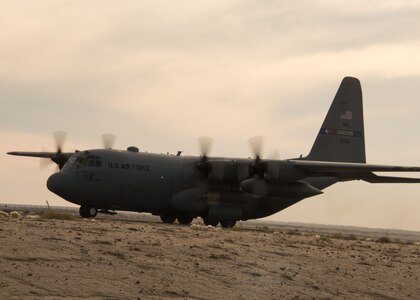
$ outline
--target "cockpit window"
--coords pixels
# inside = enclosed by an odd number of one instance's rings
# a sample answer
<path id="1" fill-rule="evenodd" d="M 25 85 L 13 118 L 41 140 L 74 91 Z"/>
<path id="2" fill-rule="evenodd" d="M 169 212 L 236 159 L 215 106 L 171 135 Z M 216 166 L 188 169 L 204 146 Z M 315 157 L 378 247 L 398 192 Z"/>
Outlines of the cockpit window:
<path id="1" fill-rule="evenodd" d="M 73 165 L 73 164 L 79 167 L 82 166 L 97 167 L 101 168 L 102 166 L 102 161 L 100 157 L 99 156 L 82 154 L 80 152 L 80 154 L 72 156 L 69 161 L 69 165 Z"/>
<path id="2" fill-rule="evenodd" d="M 87 161 L 88 162 L 84 163 L 91 167 L 102 167 L 102 162 L 100 158 L 100 157 L 93 155 L 87 155 Z"/>
<path id="3" fill-rule="evenodd" d="M 83 165 L 86 161 L 85 157 L 79 156 L 78 156 L 75 161 L 75 162 Z"/>
<path id="4" fill-rule="evenodd" d="M 70 169 L 71 166 L 75 164 L 74 163 L 76 160 L 76 156 L 74 155 L 72 156 L 71 156 L 67 163 L 64 165 L 63 170 Z"/>

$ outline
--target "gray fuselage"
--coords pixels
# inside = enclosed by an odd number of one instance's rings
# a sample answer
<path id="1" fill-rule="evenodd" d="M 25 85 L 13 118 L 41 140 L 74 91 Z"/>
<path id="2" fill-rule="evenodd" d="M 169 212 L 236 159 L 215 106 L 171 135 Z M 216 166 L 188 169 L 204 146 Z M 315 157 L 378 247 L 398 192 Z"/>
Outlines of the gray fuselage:
<path id="1" fill-rule="evenodd" d="M 244 220 L 264 217 L 277 212 L 307 197 L 315 195 L 301 187 L 309 182 L 312 187 L 322 189 L 336 182 L 337 178 L 321 177 L 307 178 L 298 182 L 273 187 L 274 192 L 263 197 L 256 197 L 239 189 L 239 179 L 236 175 L 223 180 L 204 180 L 195 166 L 201 157 L 179 156 L 103 149 L 76 152 L 69 160 L 61 171 L 51 176 L 47 183 L 49 189 L 66 200 L 76 204 L 93 206 L 99 209 L 147 212 L 158 215 L 183 213 L 194 217 L 212 214 L 216 219 L 227 219 Z M 242 164 L 248 166 L 252 159 L 223 159 L 222 163 L 230 166 Z M 200 199 L 194 199 L 194 191 L 198 186 L 201 190 L 204 184 L 207 193 L 203 204 Z M 178 200 L 177 195 L 185 195 L 184 199 Z"/>

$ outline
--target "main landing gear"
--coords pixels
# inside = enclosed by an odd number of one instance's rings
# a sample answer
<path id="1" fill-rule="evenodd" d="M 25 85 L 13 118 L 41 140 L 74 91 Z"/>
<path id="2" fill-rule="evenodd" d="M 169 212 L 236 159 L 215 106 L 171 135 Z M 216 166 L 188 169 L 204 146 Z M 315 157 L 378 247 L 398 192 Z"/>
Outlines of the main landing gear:
<path id="1" fill-rule="evenodd" d="M 186 225 L 192 224 L 191 223 L 194 217 L 186 215 L 181 215 L 177 216 L 168 214 L 164 214 L 160 216 L 160 217 L 163 223 L 174 223 L 176 219 L 177 220 L 179 224 Z"/>
<path id="2" fill-rule="evenodd" d="M 176 219 L 176 217 L 172 215 L 170 215 L 164 214 L 160 216 L 161 219 L 163 223 L 174 223 Z"/>
<path id="3" fill-rule="evenodd" d="M 223 220 L 225 221 L 220 221 L 220 225 L 224 228 L 231 228 L 235 226 L 236 222 L 235 220 L 228 220 L 230 221 Z M 219 221 L 218 220 L 210 219 L 206 217 L 204 217 L 203 220 L 204 224 L 208 226 L 209 225 L 216 227 L 219 223 Z"/>
<path id="4" fill-rule="evenodd" d="M 235 220 L 231 220 L 229 221 L 220 221 L 221 226 L 224 228 L 231 228 L 235 226 L 236 225 L 236 221 Z"/>
<path id="5" fill-rule="evenodd" d="M 97 208 L 91 206 L 85 205 L 81 205 L 80 210 L 79 208 L 79 213 L 81 217 L 86 218 L 92 218 L 96 216 L 98 211 Z"/>
<path id="6" fill-rule="evenodd" d="M 193 217 L 186 215 L 181 215 L 177 217 L 178 223 L 183 225 L 187 225 L 191 224 L 191 223 L 193 219 Z"/>
<path id="7" fill-rule="evenodd" d="M 211 226 L 216 227 L 219 223 L 219 221 L 212 219 L 210 219 L 206 217 L 204 217 L 203 220 L 204 224 L 208 226 L 210 225 Z"/>

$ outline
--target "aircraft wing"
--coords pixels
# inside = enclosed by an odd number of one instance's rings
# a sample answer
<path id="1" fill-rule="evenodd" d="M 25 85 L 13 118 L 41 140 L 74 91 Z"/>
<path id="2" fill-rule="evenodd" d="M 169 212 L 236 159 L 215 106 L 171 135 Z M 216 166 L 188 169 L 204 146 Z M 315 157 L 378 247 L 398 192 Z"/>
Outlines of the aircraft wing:
<path id="1" fill-rule="evenodd" d="M 31 157 L 48 158 L 50 159 L 58 155 L 62 156 L 63 157 L 67 160 L 75 153 L 73 152 L 65 152 L 61 153 L 53 152 L 28 152 L 16 151 L 12 151 L 14 152 L 9 152 L 7 153 L 8 155 L 23 156 Z"/>
<path id="2" fill-rule="evenodd" d="M 64 153 L 60 151 L 56 152 L 28 152 L 15 151 L 11 152 L 6 153 L 10 155 L 20 156 L 35 157 L 51 159 L 53 162 L 57 164 L 60 170 L 61 170 L 74 153 Z"/>
<path id="3" fill-rule="evenodd" d="M 420 183 L 420 178 L 410 178 L 387 176 L 378 176 L 372 172 L 420 172 L 420 167 L 406 166 L 398 166 L 380 165 L 360 163 L 336 162 L 318 161 L 296 160 L 289 160 L 290 163 L 299 168 L 303 168 L 308 175 L 309 176 L 332 176 L 337 177 L 344 181 L 347 180 L 363 180 L 372 183 Z"/>
<path id="4" fill-rule="evenodd" d="M 51 158 L 58 153 L 54 152 L 25 152 L 15 151 L 13 152 L 8 152 L 7 154 L 11 155 L 20 156 L 34 157 L 45 158 Z"/>

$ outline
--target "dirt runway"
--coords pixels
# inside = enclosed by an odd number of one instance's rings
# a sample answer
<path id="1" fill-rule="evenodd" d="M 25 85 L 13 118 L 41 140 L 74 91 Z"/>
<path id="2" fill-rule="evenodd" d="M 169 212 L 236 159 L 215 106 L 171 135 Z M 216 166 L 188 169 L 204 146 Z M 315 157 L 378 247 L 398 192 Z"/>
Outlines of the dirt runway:
<path id="1" fill-rule="evenodd" d="M 12 219 L 2 218 L 0 222 L 0 299 L 59 299 L 63 298 L 82 299 L 173 299 L 181 298 L 196 299 L 406 299 L 418 299 L 420 292 L 420 246 L 414 243 L 380 241 L 360 239 L 356 237 L 346 237 L 290 232 L 251 230 L 238 227 L 226 230 L 195 225 L 191 226 L 169 225 L 152 222 L 139 222 L 98 219 L 94 220 Z"/>

